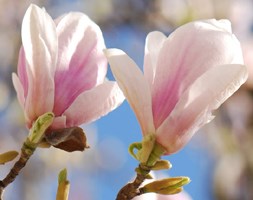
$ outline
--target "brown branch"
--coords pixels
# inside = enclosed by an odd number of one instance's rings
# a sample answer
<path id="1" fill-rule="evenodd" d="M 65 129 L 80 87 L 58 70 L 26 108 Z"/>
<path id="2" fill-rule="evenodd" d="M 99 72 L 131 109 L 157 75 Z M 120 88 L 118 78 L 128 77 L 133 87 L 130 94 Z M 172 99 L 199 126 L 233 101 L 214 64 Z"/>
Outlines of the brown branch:
<path id="1" fill-rule="evenodd" d="M 141 192 L 139 190 L 140 185 L 143 183 L 147 176 L 150 171 L 151 170 L 146 167 L 141 165 L 139 165 L 139 168 L 135 171 L 137 171 L 137 175 L 134 181 L 125 185 L 119 192 L 117 196 L 116 200 L 130 200 L 139 195 L 141 195 Z"/>
<path id="2" fill-rule="evenodd" d="M 2 197 L 4 189 L 11 183 L 13 182 L 18 175 L 21 170 L 26 164 L 29 159 L 35 150 L 36 148 L 37 147 L 28 140 L 25 141 L 21 149 L 21 154 L 19 159 L 14 165 L 10 171 L 4 179 L 0 181 L 0 200 L 2 200 L 3 197 Z"/>

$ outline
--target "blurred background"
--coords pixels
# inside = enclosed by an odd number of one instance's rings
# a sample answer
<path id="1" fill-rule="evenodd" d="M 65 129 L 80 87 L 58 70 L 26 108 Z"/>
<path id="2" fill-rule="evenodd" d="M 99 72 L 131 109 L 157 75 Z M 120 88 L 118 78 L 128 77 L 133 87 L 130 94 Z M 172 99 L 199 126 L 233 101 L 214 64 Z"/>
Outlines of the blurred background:
<path id="1" fill-rule="evenodd" d="M 92 19 L 101 26 L 107 47 L 120 48 L 129 54 L 138 64 L 142 69 L 145 39 L 148 32 L 158 29 L 168 35 L 177 27 L 187 22 L 199 19 L 214 18 L 218 19 L 227 18 L 232 22 L 233 31 L 241 42 L 244 53 L 245 62 L 250 74 L 248 82 L 215 113 L 216 119 L 200 130 L 186 147 L 176 154 L 166 157 L 173 164 L 173 168 L 167 172 L 165 176 L 189 176 L 192 181 L 184 190 L 195 200 L 253 200 L 253 122 L 252 118 L 253 108 L 253 0 L 125 0 L 36 0 L 32 1 L 20 0 L 0 0 L 0 138 L 0 153 L 11 149 L 19 151 L 28 132 L 25 127 L 23 113 L 17 101 L 11 79 L 11 73 L 16 71 L 18 52 L 21 42 L 20 30 L 23 16 L 30 3 L 34 3 L 45 8 L 53 18 L 70 11 L 80 11 L 86 13 Z M 141 140 L 141 131 L 135 116 L 126 101 L 119 108 L 92 124 L 83 125 L 91 148 L 84 152 L 68 153 L 54 148 L 37 150 L 15 182 L 6 188 L 5 200 L 48 200 L 55 199 L 57 187 L 57 177 L 60 170 L 66 167 L 68 171 L 68 178 L 71 183 L 69 200 L 95 200 L 114 199 L 119 189 L 134 177 L 134 170 L 138 163 L 127 153 L 129 144 Z M 4 178 L 14 163 L 10 163 L 0 167 L 0 179 Z M 107 78 L 114 79 L 109 69 Z"/>

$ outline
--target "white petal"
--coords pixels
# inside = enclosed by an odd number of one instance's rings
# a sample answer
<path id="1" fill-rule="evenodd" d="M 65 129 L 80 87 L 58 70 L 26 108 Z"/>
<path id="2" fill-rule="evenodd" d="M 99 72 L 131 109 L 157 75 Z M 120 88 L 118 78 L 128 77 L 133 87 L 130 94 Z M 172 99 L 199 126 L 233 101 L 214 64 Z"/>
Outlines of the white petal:
<path id="1" fill-rule="evenodd" d="M 126 54 L 122 51 L 118 49 L 106 49 L 105 53 L 108 59 L 112 72 L 114 76 L 130 105 L 134 111 L 141 126 L 143 134 L 154 133 L 154 129 L 152 112 L 151 103 L 151 93 L 147 81 L 141 71 L 131 58 Z"/>
<path id="2" fill-rule="evenodd" d="M 15 73 L 12 73 L 12 79 L 14 87 L 16 91 L 18 100 L 22 108 L 23 110 L 24 108 L 25 99 L 24 96 L 24 90 L 19 78 L 18 77 Z"/>
<path id="3" fill-rule="evenodd" d="M 27 10 L 23 20 L 22 27 L 22 41 L 26 58 L 27 66 L 26 72 L 28 77 L 28 91 L 25 106 L 26 113 L 30 120 L 34 120 L 35 119 L 42 114 L 48 111 L 52 111 L 54 99 L 54 75 L 58 49 L 57 45 L 56 28 L 54 23 L 50 16 L 46 12 L 46 11 L 32 4 Z"/>
<path id="4" fill-rule="evenodd" d="M 98 86 L 79 95 L 66 111 L 62 114 L 67 117 L 67 127 L 75 126 L 91 122 L 105 115 L 117 107 L 123 102 L 125 98 L 122 92 L 115 81 L 108 81 L 104 83 L 99 85 Z"/>
<path id="5" fill-rule="evenodd" d="M 50 56 L 51 59 L 49 61 L 55 65 L 57 57 L 57 44 L 56 27 L 54 22 L 45 10 L 40 8 L 32 3 L 27 10 L 24 17 L 22 24 L 22 42 L 25 50 L 26 56 L 27 61 L 29 65 L 33 66 L 35 62 L 39 62 L 35 59 L 46 59 L 42 57 L 44 56 Z M 35 53 L 43 53 L 43 55 L 37 54 Z M 52 68 L 47 69 L 52 71 Z M 44 54 L 49 53 L 49 55 Z M 37 69 L 32 69 L 35 70 Z"/>
<path id="6" fill-rule="evenodd" d="M 201 76 L 183 93 L 174 109 L 171 114 L 163 123 L 157 130 L 157 141 L 166 148 L 168 154 L 176 152 L 186 144 L 192 136 L 199 128 L 213 119 L 212 111 L 216 109 L 228 98 L 246 81 L 247 77 L 247 71 L 245 66 L 232 64 L 230 65 L 225 65 L 213 67 Z"/>
<path id="7" fill-rule="evenodd" d="M 148 81 L 150 87 L 150 89 L 153 82 L 155 75 L 158 57 L 159 54 L 163 44 L 167 38 L 163 33 L 156 31 L 152 32 L 151 32 L 147 35 L 145 45 L 145 49 L 144 68 L 144 75 Z"/>

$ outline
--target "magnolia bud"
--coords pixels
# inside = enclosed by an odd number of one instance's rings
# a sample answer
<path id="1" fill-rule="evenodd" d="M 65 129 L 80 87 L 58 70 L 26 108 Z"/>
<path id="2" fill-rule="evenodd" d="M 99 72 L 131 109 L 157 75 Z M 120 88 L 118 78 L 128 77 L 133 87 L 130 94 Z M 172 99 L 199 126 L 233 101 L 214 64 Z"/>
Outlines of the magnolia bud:
<path id="1" fill-rule="evenodd" d="M 159 194 L 164 194 L 166 195 L 170 194 L 174 194 L 178 193 L 182 191 L 182 187 L 190 182 L 190 179 L 187 177 L 174 177 L 172 178 L 168 178 L 160 180 L 155 181 L 148 184 L 141 188 L 140 189 L 141 193 L 148 193 L 153 192 Z"/>
<path id="2" fill-rule="evenodd" d="M 151 170 L 161 170 L 168 169 L 172 168 L 172 165 L 169 161 L 165 160 L 159 160 L 154 164 L 155 165 L 151 167 Z"/>
<path id="3" fill-rule="evenodd" d="M 59 173 L 58 178 L 58 187 L 56 200 L 68 200 L 69 191 L 70 185 L 69 181 L 67 179 L 67 171 L 68 170 L 64 169 Z"/>
<path id="4" fill-rule="evenodd" d="M 19 153 L 16 151 L 10 151 L 0 154 L 0 164 L 4 164 L 11 161 L 15 159 Z"/>

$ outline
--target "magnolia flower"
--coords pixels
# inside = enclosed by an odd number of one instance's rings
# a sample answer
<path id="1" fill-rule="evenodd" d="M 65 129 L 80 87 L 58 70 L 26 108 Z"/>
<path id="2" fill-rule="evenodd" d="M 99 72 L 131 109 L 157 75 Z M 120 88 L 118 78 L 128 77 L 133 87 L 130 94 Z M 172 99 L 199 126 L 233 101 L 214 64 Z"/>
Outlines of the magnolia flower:
<path id="1" fill-rule="evenodd" d="M 75 12 L 64 15 L 54 21 L 52 19 L 44 9 L 41 9 L 35 5 L 31 5 L 27 10 L 24 17 L 22 25 L 22 46 L 20 50 L 18 66 L 18 76 L 14 73 L 12 78 L 19 102 L 24 110 L 26 123 L 29 129 L 38 117 L 47 112 L 53 112 L 56 117 L 50 129 L 55 129 L 66 128 L 76 126 L 93 121 L 113 110 L 124 100 L 124 96 L 115 81 L 106 81 L 105 78 L 107 70 L 107 62 L 103 52 L 105 46 L 102 34 L 100 28 L 84 14 Z"/>
<path id="2" fill-rule="evenodd" d="M 213 119 L 212 111 L 216 109 L 242 85 L 247 80 L 247 73 L 246 68 L 243 64 L 242 51 L 238 41 L 231 31 L 231 23 L 227 20 L 206 20 L 193 22 L 183 25 L 172 33 L 167 37 L 159 32 L 153 32 L 149 33 L 146 39 L 144 65 L 144 75 L 131 58 L 128 57 L 123 51 L 116 49 L 111 49 L 104 51 L 107 57 L 116 80 L 134 111 L 138 119 L 144 136 L 151 134 L 155 136 L 156 143 L 162 146 L 166 150 L 165 154 L 172 154 L 182 148 L 199 128 Z"/>

